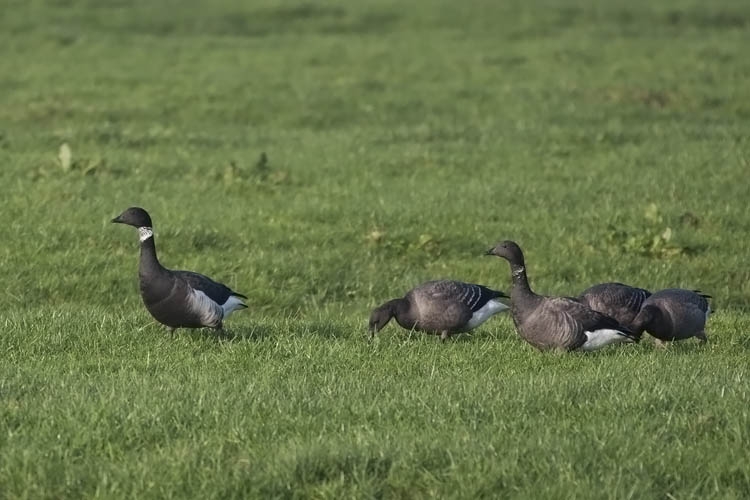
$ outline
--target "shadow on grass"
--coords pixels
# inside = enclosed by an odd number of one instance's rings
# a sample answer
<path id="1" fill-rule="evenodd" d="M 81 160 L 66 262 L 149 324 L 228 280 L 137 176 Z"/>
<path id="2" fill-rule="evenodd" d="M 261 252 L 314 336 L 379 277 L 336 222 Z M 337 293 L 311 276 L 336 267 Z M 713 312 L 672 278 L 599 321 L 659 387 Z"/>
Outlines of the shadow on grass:
<path id="1" fill-rule="evenodd" d="M 209 340 L 216 343 L 227 342 L 232 342 L 244 340 L 252 340 L 256 341 L 265 339 L 274 336 L 274 332 L 272 328 L 260 325 L 255 325 L 247 328 L 237 327 L 218 330 L 210 328 L 179 328 L 170 333 L 166 328 L 158 326 L 153 326 L 155 336 L 159 336 L 165 341 L 175 341 L 181 338 L 186 338 L 196 342 Z"/>
<path id="2" fill-rule="evenodd" d="M 232 342 L 245 341 L 263 341 L 276 336 L 276 330 L 272 327 L 265 325 L 259 325 L 257 324 L 246 327 L 237 327 L 228 329 L 224 328 L 223 335 L 217 337 L 218 339 Z"/>
<path id="3" fill-rule="evenodd" d="M 286 337 L 296 337 L 301 338 L 313 336 L 329 339 L 351 338 L 354 334 L 351 329 L 328 323 L 312 321 L 314 322 L 303 322 L 287 324 L 271 325 L 258 324 L 247 327 L 237 327 L 224 330 L 223 335 L 213 335 L 217 340 L 232 341 L 262 341 L 273 338 Z M 212 330 L 204 329 L 207 335 L 213 334 Z"/>
<path id="4" fill-rule="evenodd" d="M 376 337 L 371 337 L 370 333 L 363 329 L 362 337 L 365 341 L 372 342 L 387 342 L 410 343 L 419 343 L 423 342 L 449 345 L 455 343 L 460 343 L 476 341 L 473 334 L 463 333 L 451 335 L 447 340 L 442 341 L 439 334 L 426 333 L 414 330 L 394 329 L 388 328 L 374 335 Z"/>
<path id="5" fill-rule="evenodd" d="M 349 338 L 356 335 L 355 329 L 345 328 L 331 323 L 327 323 L 319 321 L 313 321 L 311 322 L 307 322 L 296 325 L 290 329 L 291 332 L 301 336 L 314 336 L 331 339 Z"/>

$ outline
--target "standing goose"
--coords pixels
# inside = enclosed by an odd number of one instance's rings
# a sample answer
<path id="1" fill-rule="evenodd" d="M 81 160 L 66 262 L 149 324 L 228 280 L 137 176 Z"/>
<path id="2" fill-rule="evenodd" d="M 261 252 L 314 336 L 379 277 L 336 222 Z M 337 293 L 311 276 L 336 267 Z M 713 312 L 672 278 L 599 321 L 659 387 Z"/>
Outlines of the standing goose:
<path id="1" fill-rule="evenodd" d="M 191 328 L 207 327 L 221 330 L 223 320 L 235 310 L 248 307 L 241 299 L 247 299 L 244 295 L 235 292 L 226 286 L 200 274 L 188 271 L 169 270 L 162 266 L 157 258 L 150 215 L 144 209 L 137 207 L 130 207 L 111 222 L 131 225 L 138 229 L 140 244 L 139 278 L 141 295 L 147 310 L 159 323 L 165 324 L 170 331 L 180 327 Z"/>
<path id="2" fill-rule="evenodd" d="M 611 318 L 594 310 L 572 298 L 564 297 L 548 297 L 535 294 L 529 287 L 523 254 L 519 246 L 514 241 L 504 241 L 487 251 L 487 255 L 493 255 L 504 258 L 509 262 L 512 276 L 511 303 L 511 313 L 519 335 L 539 350 L 556 349 L 593 351 L 613 343 L 632 342 L 637 341 L 628 330 Z"/>
<path id="3" fill-rule="evenodd" d="M 592 309 L 613 318 L 621 325 L 633 331 L 633 321 L 638 314 L 643 303 L 651 294 L 648 290 L 627 285 L 620 283 L 614 282 L 595 285 L 587 289 L 579 296 L 578 300 Z"/>
<path id="4" fill-rule="evenodd" d="M 704 331 L 705 325 L 711 312 L 707 299 L 712 297 L 697 291 L 673 288 L 659 291 L 653 294 L 644 302 L 640 311 L 633 323 L 634 329 L 639 335 L 646 331 L 658 340 L 659 346 L 667 341 L 680 340 L 695 337 L 703 343 L 708 342 Z"/>
<path id="5" fill-rule="evenodd" d="M 497 300 L 502 297 L 509 298 L 502 292 L 493 290 L 484 286 L 449 280 L 437 280 L 424 283 L 409 291 L 404 297 L 391 300 L 373 310 L 369 322 L 369 330 L 372 336 L 379 331 L 394 317 L 401 327 L 440 335 L 443 341 L 447 340 L 451 334 L 470 331 L 483 323 L 493 315 L 508 309 L 508 306 Z"/>

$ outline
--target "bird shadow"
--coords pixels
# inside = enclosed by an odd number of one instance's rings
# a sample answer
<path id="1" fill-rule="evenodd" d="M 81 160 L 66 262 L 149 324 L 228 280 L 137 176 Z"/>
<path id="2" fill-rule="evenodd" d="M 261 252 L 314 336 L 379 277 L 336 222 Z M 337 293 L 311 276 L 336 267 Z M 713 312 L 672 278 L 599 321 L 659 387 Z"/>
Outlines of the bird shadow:
<path id="1" fill-rule="evenodd" d="M 207 331 L 205 335 L 212 335 L 219 341 L 227 341 L 231 342 L 244 341 L 263 341 L 272 338 L 282 336 L 302 337 L 309 336 L 314 336 L 327 339 L 336 339 L 350 337 L 351 333 L 349 329 L 329 323 L 321 322 L 292 322 L 292 323 L 281 325 L 272 325 L 256 324 L 246 327 L 234 327 L 230 329 L 224 329 L 217 336 L 216 332 Z"/>
<path id="2" fill-rule="evenodd" d="M 349 337 L 351 336 L 351 330 L 334 324 L 323 322 L 316 321 L 312 322 L 308 322 L 293 326 L 289 331 L 298 335 L 312 335 L 323 338 L 332 339 L 337 339 Z"/>
<path id="3" fill-rule="evenodd" d="M 678 356 L 688 355 L 705 350 L 710 348 L 710 344 L 705 344 L 689 340 L 677 341 L 668 343 L 665 347 L 661 347 L 652 340 L 643 338 L 638 344 L 624 344 L 609 346 L 606 348 L 590 352 L 578 350 L 573 352 L 574 354 L 587 357 L 615 357 L 624 355 L 653 353 L 657 354 L 661 353 Z"/>
<path id="4" fill-rule="evenodd" d="M 230 329 L 223 329 L 218 335 L 214 334 L 218 341 L 232 342 L 247 341 L 263 341 L 273 337 L 274 335 L 275 329 L 265 325 L 256 324 L 246 327 L 233 327 Z"/>
<path id="5" fill-rule="evenodd" d="M 374 341 L 380 338 L 389 337 L 393 337 L 403 342 L 432 342 L 440 344 L 446 344 L 470 342 L 474 340 L 474 335 L 469 333 L 457 333 L 452 335 L 447 339 L 443 341 L 439 334 L 428 333 L 415 330 L 407 330 L 399 329 L 398 331 L 388 332 L 380 332 L 373 337 L 368 331 L 363 335 L 366 341 Z"/>

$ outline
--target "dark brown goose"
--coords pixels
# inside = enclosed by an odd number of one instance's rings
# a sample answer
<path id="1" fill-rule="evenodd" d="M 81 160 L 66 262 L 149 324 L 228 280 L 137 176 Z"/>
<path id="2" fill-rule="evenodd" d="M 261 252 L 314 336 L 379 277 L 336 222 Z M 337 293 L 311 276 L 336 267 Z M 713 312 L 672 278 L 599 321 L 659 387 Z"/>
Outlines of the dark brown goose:
<path id="1" fill-rule="evenodd" d="M 549 297 L 536 294 L 530 288 L 525 268 L 524 256 L 519 246 L 514 241 L 504 241 L 487 251 L 487 255 L 494 255 L 506 259 L 510 265 L 512 278 L 511 301 L 511 313 L 519 335 L 532 345 L 540 350 L 557 349 L 570 351 L 575 350 L 593 351 L 614 343 L 633 342 L 638 341 L 627 329 L 608 316 L 593 310 L 575 299 L 566 297 Z"/>
<path id="2" fill-rule="evenodd" d="M 638 315 L 633 322 L 635 331 L 639 334 L 646 331 L 660 342 L 679 340 L 696 337 L 703 343 L 708 342 L 704 329 L 711 311 L 708 300 L 711 296 L 700 292 L 683 289 L 666 289 L 654 293 L 644 302 Z"/>
<path id="3" fill-rule="evenodd" d="M 633 321 L 638 314 L 643 303 L 651 294 L 648 290 L 643 289 L 616 282 L 594 285 L 583 292 L 577 299 L 592 309 L 613 318 L 621 325 L 632 330 Z"/>
<path id="4" fill-rule="evenodd" d="M 234 310 L 248 307 L 241 299 L 247 299 L 244 295 L 235 292 L 228 287 L 203 275 L 189 271 L 169 270 L 161 265 L 156 254 L 151 218 L 144 209 L 137 207 L 130 207 L 111 222 L 130 225 L 138 229 L 140 244 L 139 279 L 141 295 L 147 310 L 158 322 L 167 326 L 170 331 L 179 328 L 196 328 L 205 327 L 221 329 L 224 321 Z"/>
<path id="5" fill-rule="evenodd" d="M 493 290 L 484 286 L 449 280 L 438 280 L 424 283 L 409 291 L 404 297 L 390 300 L 372 311 L 369 323 L 369 330 L 372 336 L 382 329 L 393 317 L 401 327 L 410 330 L 416 330 L 434 334 L 440 334 L 442 340 L 446 340 L 451 334 L 470 331 L 483 323 L 493 315 L 508 309 L 509 307 L 497 299 L 508 296 L 502 292 Z"/>

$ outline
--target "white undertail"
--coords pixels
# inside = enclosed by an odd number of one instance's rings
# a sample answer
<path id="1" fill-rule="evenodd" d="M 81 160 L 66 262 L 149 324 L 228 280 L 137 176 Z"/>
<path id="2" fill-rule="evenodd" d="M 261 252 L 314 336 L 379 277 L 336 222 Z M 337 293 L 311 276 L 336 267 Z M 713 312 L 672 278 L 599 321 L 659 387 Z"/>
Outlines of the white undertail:
<path id="1" fill-rule="evenodd" d="M 467 331 L 477 327 L 494 315 L 509 309 L 508 306 L 496 299 L 491 299 L 481 308 L 475 312 L 467 324 L 465 328 Z"/>
<path id="2" fill-rule="evenodd" d="M 221 307 L 223 311 L 223 317 L 226 318 L 234 311 L 238 309 L 242 309 L 248 306 L 237 296 L 231 295 L 227 300 Z"/>
<path id="3" fill-rule="evenodd" d="M 592 351 L 597 350 L 611 344 L 620 343 L 633 342 L 635 341 L 618 330 L 610 329 L 599 329 L 601 330 L 589 331 L 584 332 L 587 337 L 586 342 L 581 347 L 582 350 L 587 351 Z"/>

